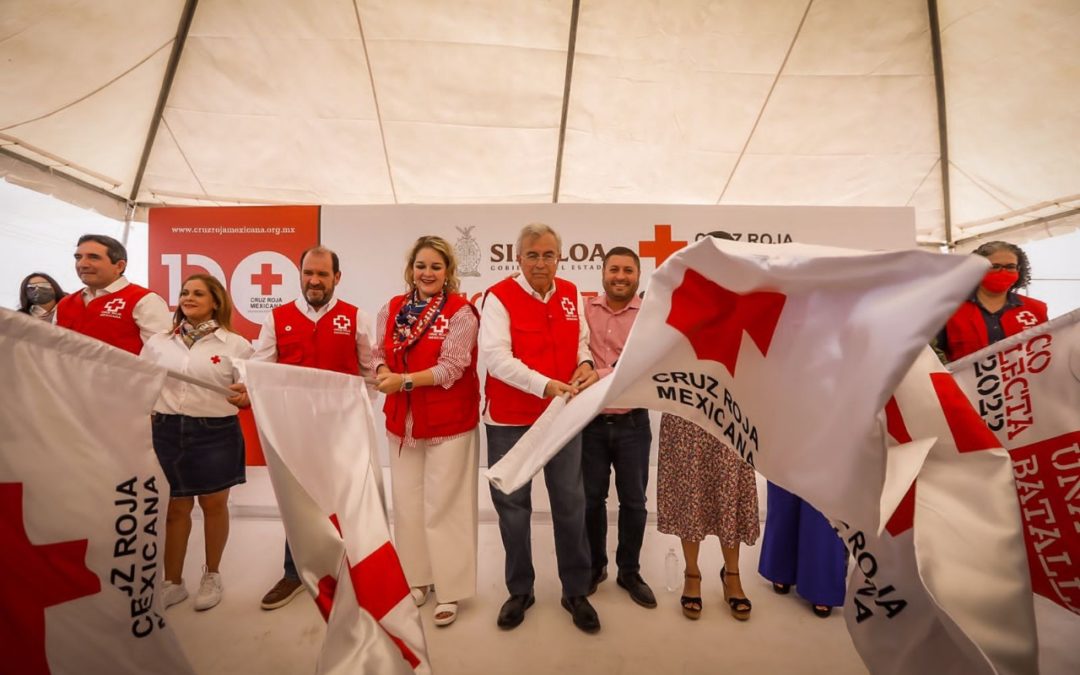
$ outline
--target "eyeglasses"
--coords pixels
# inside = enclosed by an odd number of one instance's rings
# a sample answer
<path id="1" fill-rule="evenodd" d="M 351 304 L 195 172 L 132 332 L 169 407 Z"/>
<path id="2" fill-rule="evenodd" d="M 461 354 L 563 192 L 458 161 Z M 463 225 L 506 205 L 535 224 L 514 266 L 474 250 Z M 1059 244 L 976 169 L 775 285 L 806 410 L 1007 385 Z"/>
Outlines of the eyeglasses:
<path id="1" fill-rule="evenodd" d="M 1018 264 L 998 264 L 996 263 L 991 265 L 991 271 L 1007 271 L 1014 272 L 1018 270 Z"/>
<path id="2" fill-rule="evenodd" d="M 536 252 L 528 252 L 523 255 L 523 259 L 534 265 L 542 259 L 547 264 L 554 264 L 558 259 L 558 254 L 551 252 L 547 252 L 542 255 Z"/>

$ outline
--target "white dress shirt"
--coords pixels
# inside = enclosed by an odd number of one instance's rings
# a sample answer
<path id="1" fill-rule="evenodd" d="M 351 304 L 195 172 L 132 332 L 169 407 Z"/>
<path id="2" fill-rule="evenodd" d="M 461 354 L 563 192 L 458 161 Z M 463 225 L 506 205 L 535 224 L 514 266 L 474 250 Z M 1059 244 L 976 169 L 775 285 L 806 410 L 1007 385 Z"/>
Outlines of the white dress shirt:
<path id="1" fill-rule="evenodd" d="M 190 350 L 177 333 L 159 334 L 152 336 L 139 356 L 156 364 L 206 382 L 227 387 L 236 381 L 233 368 L 233 360 L 248 359 L 254 352 L 249 342 L 238 334 L 220 328 L 195 342 Z M 227 417 L 237 414 L 237 408 L 228 402 L 223 394 L 168 377 L 153 411 L 168 414 L 179 414 L 195 417 Z"/>
<path id="2" fill-rule="evenodd" d="M 542 398 L 547 384 L 552 378 L 530 368 L 514 355 L 512 351 L 509 314 L 505 306 L 494 294 L 488 293 L 485 298 L 482 310 L 478 340 L 478 350 L 489 375 L 517 388 Z M 581 296 L 579 291 L 576 298 L 579 320 L 578 353 L 577 362 L 592 361 L 589 345 L 590 334 Z M 546 304 L 555 291 L 555 284 L 544 296 L 534 290 L 522 274 L 517 274 L 514 279 L 529 295 Z M 496 424 L 492 421 L 489 414 L 485 412 L 485 423 Z"/>
<path id="3" fill-rule="evenodd" d="M 163 298 L 154 292 L 150 292 L 139 300 L 133 309 L 133 318 L 140 332 L 141 339 L 144 345 L 155 335 L 171 332 L 172 328 L 173 316 Z M 131 284 L 126 278 L 122 276 L 101 290 L 93 290 L 89 288 L 83 288 L 81 292 L 84 306 L 95 299 L 118 291 Z M 54 312 L 52 322 L 56 321 Z"/>

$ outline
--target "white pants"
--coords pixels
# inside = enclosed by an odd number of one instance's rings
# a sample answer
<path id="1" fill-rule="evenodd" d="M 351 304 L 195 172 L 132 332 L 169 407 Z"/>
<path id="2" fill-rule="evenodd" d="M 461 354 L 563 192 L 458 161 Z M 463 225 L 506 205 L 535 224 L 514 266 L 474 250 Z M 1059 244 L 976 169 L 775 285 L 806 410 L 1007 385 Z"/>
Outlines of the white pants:
<path id="1" fill-rule="evenodd" d="M 395 545 L 410 587 L 421 587 L 433 583 L 438 602 L 452 602 L 472 597 L 476 590 L 478 445 L 478 431 L 474 430 L 462 436 L 436 445 L 429 445 L 418 439 L 416 447 L 402 447 L 399 452 L 397 442 L 391 439 L 389 446 Z"/>

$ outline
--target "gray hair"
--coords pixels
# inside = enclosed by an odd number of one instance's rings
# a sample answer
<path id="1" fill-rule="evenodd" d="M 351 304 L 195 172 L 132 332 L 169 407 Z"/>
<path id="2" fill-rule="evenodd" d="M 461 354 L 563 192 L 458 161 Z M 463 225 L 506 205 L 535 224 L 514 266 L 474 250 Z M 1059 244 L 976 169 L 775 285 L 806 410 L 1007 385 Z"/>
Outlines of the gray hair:
<path id="1" fill-rule="evenodd" d="M 1015 255 L 1017 259 L 1018 271 L 1018 281 L 1008 290 L 1012 291 L 1019 287 L 1027 287 L 1031 279 L 1031 267 L 1030 262 L 1025 252 L 1018 246 L 1012 243 L 1003 241 L 991 241 L 982 244 L 971 253 L 988 258 L 995 253 L 1002 250 L 1007 251 Z"/>
<path id="2" fill-rule="evenodd" d="M 522 228 L 517 239 L 515 250 L 520 254 L 526 241 L 532 241 L 546 234 L 550 234 L 555 238 L 558 251 L 561 255 L 562 249 L 561 236 L 549 225 L 541 223 L 530 223 Z"/>

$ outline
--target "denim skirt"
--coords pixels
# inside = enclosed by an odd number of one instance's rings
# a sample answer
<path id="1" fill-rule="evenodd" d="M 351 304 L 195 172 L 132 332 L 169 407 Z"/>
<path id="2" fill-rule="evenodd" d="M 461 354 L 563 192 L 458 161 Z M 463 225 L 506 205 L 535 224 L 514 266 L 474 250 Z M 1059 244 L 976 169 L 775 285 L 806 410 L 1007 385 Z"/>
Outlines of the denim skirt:
<path id="1" fill-rule="evenodd" d="M 195 417 L 154 413 L 152 417 L 152 433 L 154 449 L 171 489 L 171 497 L 187 497 L 213 493 L 245 482 L 245 446 L 237 416 L 219 417 Z"/>

